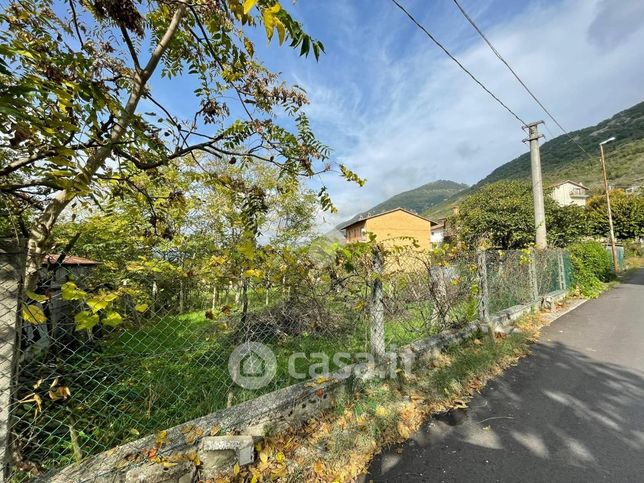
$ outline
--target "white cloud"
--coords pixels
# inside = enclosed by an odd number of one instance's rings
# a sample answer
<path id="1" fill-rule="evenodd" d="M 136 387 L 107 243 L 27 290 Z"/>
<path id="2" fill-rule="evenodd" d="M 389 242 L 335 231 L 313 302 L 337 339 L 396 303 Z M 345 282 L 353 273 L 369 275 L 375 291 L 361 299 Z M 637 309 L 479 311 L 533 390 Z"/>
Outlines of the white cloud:
<path id="1" fill-rule="evenodd" d="M 347 5 L 335 20 L 342 43 L 347 49 L 328 53 L 337 64 L 326 76 L 319 68 L 297 73 L 296 81 L 306 87 L 311 99 L 309 113 L 322 139 L 332 145 L 339 159 L 368 179 L 367 185 L 361 189 L 330 177 L 325 180 L 340 211 L 337 217 L 328 217 L 328 225 L 347 218 L 394 194 L 438 178 L 474 183 L 498 166 L 525 151 L 521 141 L 524 137 L 518 122 L 496 104 L 463 72 L 448 59 L 395 8 L 383 9 L 367 22 Z M 523 12 L 498 21 L 483 17 L 480 22 L 489 38 L 531 88 L 567 129 L 572 130 L 587 126 L 642 100 L 641 80 L 644 76 L 644 64 L 639 46 L 644 45 L 641 0 L 610 2 L 606 0 L 567 0 L 560 3 L 530 3 Z M 525 120 L 547 119 L 507 70 L 472 31 L 464 19 L 449 13 L 445 19 L 432 17 L 425 23 L 429 29 L 442 33 L 461 61 Z M 477 19 L 492 7 L 466 1 L 465 6 Z M 419 18 L 427 17 L 422 1 L 410 7 Z M 551 121 L 548 128 L 556 135 L 560 134 Z M 470 38 L 469 44 L 459 39 Z"/>

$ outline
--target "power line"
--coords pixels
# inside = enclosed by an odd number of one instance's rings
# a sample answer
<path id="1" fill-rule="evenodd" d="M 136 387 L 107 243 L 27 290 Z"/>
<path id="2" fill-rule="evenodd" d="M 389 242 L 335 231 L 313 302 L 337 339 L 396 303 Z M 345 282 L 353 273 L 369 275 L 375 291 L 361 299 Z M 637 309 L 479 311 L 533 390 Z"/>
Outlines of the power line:
<path id="1" fill-rule="evenodd" d="M 517 80 L 534 100 L 550 118 L 574 144 L 589 157 L 594 160 L 594 159 L 569 133 L 557 120 L 536 96 L 527 86 L 519 76 L 488 39 L 477 25 L 460 4 L 458 0 L 453 0 L 460 11 L 489 47 L 498 58 L 507 67 Z"/>
<path id="2" fill-rule="evenodd" d="M 464 66 L 424 27 L 417 21 L 409 11 L 396 0 L 391 0 L 401 11 L 405 13 L 410 20 L 420 29 L 452 60 L 498 103 L 520 122 L 524 125 L 528 124 L 523 120 L 503 102 L 480 81 Z"/>

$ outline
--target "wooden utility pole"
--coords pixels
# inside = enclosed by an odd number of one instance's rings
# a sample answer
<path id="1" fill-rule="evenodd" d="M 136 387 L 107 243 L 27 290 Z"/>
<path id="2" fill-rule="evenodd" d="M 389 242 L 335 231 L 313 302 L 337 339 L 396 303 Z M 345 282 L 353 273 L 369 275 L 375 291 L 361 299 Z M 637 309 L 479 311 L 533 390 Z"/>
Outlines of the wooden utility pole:
<path id="1" fill-rule="evenodd" d="M 536 249 L 545 249 L 547 246 L 547 239 L 545 215 L 543 187 L 541 167 L 539 143 L 539 138 L 543 136 L 539 134 L 538 125 L 543 123 L 543 121 L 535 121 L 522 127 L 528 130 L 528 138 L 523 140 L 524 142 L 529 141 L 530 145 L 531 168 L 532 176 L 532 186 L 534 205 L 534 212 L 536 232 Z"/>
<path id="2" fill-rule="evenodd" d="M 608 181 L 605 160 L 604 149 L 604 145 L 616 139 L 612 137 L 599 144 L 600 150 L 600 158 L 601 162 L 607 207 L 608 218 L 611 249 L 614 268 L 615 273 L 619 273 L 619 267 L 617 255 L 616 246 L 613 223 Z"/>

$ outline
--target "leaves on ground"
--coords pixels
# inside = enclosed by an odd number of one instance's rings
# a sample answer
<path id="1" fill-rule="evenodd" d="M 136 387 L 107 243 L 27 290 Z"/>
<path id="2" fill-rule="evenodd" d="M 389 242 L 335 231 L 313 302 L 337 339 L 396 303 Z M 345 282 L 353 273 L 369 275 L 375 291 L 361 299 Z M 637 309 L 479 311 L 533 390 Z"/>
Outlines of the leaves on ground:
<path id="1" fill-rule="evenodd" d="M 356 394 L 346 395 L 337 400 L 335 408 L 291 431 L 271 437 L 257 446 L 259 457 L 253 465 L 245 467 L 236 466 L 230 474 L 215 480 L 219 482 L 238 481 L 310 481 L 315 482 L 352 481 L 366 470 L 372 457 L 386 445 L 404 442 L 413 434 L 431 414 L 443 412 L 455 407 L 465 408 L 473 394 L 477 392 L 492 378 L 497 376 L 528 352 L 528 342 L 537 337 L 540 327 L 549 320 L 539 315 L 530 315 L 517 322 L 522 332 L 493 342 L 488 338 L 472 340 L 469 344 L 455 348 L 438 356 L 432 362 L 417 369 L 414 378 L 410 378 L 369 383 Z"/>

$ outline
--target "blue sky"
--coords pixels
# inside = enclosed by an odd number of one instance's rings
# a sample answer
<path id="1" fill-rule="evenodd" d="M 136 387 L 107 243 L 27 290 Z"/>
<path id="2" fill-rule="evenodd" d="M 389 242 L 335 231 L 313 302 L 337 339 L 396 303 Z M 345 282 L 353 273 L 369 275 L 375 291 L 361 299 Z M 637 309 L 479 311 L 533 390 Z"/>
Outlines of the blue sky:
<path id="1" fill-rule="evenodd" d="M 519 123 L 496 104 L 412 24 L 389 0 L 300 0 L 292 5 L 283 0 L 295 17 L 301 20 L 308 32 L 325 43 L 327 53 L 318 62 L 300 57 L 292 50 L 258 38 L 258 54 L 270 69 L 281 72 L 285 81 L 305 87 L 312 103 L 306 108 L 318 137 L 333 148 L 333 156 L 368 180 L 363 189 L 327 174 L 321 181 L 327 185 L 340 213 L 322 217 L 325 229 L 397 193 L 440 178 L 473 184 L 499 165 L 526 151 Z M 640 0 L 460 0 L 464 7 L 537 95 L 567 129 L 572 130 L 593 124 L 616 112 L 643 100 L 644 58 L 644 2 Z M 472 29 L 451 0 L 399 0 L 495 93 L 525 120 L 546 119 L 544 115 Z M 179 106 L 191 92 L 187 87 L 184 93 L 166 93 L 169 101 Z M 546 136 L 561 134 L 551 122 L 547 124 Z"/>

